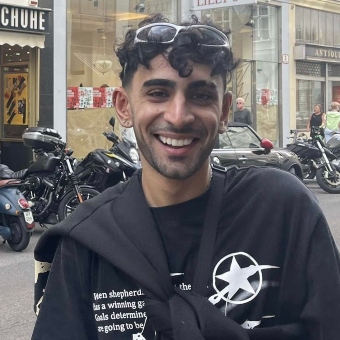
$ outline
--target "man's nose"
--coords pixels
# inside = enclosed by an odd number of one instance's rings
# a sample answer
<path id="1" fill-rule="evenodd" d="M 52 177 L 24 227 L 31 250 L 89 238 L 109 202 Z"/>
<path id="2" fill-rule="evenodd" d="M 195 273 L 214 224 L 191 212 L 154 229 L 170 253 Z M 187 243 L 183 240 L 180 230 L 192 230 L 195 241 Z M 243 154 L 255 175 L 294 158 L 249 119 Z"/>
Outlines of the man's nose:
<path id="1" fill-rule="evenodd" d="M 194 116 L 193 112 L 192 112 L 189 104 L 184 95 L 179 94 L 175 96 L 174 97 L 165 113 L 164 118 L 167 121 L 173 125 L 179 128 L 191 123 L 194 121 Z"/>

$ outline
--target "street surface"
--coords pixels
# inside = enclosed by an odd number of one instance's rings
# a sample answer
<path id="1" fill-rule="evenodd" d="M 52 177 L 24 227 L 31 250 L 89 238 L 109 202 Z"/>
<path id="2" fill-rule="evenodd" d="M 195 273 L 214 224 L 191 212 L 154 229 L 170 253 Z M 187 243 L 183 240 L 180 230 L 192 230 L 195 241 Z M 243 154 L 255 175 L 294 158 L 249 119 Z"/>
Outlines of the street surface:
<path id="1" fill-rule="evenodd" d="M 23 253 L 17 253 L 13 251 L 6 245 L 0 244 L 0 337 L 1 340 L 30 340 L 35 320 L 35 315 L 33 311 L 33 296 L 34 274 L 33 251 L 39 237 L 43 231 L 38 225 L 35 231 L 28 247 Z M 340 195 L 329 194 L 320 189 L 314 180 L 309 180 L 306 184 L 316 195 L 325 214 L 339 249 L 340 247 Z"/>

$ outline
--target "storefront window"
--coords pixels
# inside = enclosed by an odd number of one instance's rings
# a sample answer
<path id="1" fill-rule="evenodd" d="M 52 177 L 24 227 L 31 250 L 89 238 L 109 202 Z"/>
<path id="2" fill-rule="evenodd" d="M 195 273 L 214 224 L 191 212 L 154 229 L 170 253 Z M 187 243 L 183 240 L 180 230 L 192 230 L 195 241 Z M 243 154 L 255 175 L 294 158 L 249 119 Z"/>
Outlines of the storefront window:
<path id="1" fill-rule="evenodd" d="M 340 46 L 340 15 L 334 13 L 317 10 L 313 10 L 308 8 L 302 7 L 296 7 L 296 43 L 308 43 L 332 46 Z"/>
<path id="2" fill-rule="evenodd" d="M 28 92 L 29 76 L 28 67 L 30 58 L 31 48 L 27 46 L 23 47 L 16 45 L 12 46 L 6 44 L 1 46 L 1 80 L 0 87 L 2 94 L 0 102 L 3 114 L 0 120 L 2 123 L 2 127 L 1 136 L 4 138 L 20 138 L 24 129 L 29 125 L 29 113 L 28 102 L 29 90 Z"/>
<path id="3" fill-rule="evenodd" d="M 278 10 L 276 7 L 261 5 L 256 5 L 254 8 L 254 39 L 253 43 L 254 57 L 256 60 L 256 69 L 254 73 L 256 78 L 256 115 L 255 113 L 257 131 L 263 136 L 270 139 L 277 145 L 279 138 L 279 109 L 278 94 L 279 90 L 278 83 L 278 51 L 279 47 L 278 24 Z"/>
<path id="4" fill-rule="evenodd" d="M 6 44 L 1 47 L 1 59 L 3 64 L 6 64 L 16 62 L 20 62 L 29 61 L 29 57 L 31 48 L 27 46 L 22 47 L 17 45 L 11 46 Z"/>
<path id="5" fill-rule="evenodd" d="M 278 64 L 259 61 L 256 64 L 256 114 L 257 130 L 261 136 L 268 138 L 275 143 L 276 145 L 279 137 L 278 110 Z"/>
<path id="6" fill-rule="evenodd" d="M 146 1 L 136 0 L 100 0 L 96 1 L 80 0 L 68 0 L 68 43 L 67 58 L 68 62 L 67 73 L 68 98 L 67 125 L 67 143 L 74 151 L 75 157 L 84 157 L 89 151 L 99 147 L 106 148 L 112 146 L 101 133 L 111 128 L 108 123 L 110 117 L 114 115 L 114 110 L 112 106 L 112 92 L 115 87 L 120 85 L 119 74 L 121 68 L 112 49 L 115 41 L 123 37 L 130 28 L 136 28 L 139 22 L 151 13 L 161 13 L 172 21 L 176 21 L 177 13 L 177 0 L 150 0 Z"/>
<path id="7" fill-rule="evenodd" d="M 221 9 L 202 11 L 202 18 L 210 18 L 217 24 L 223 28 L 231 30 L 231 44 L 234 53 L 241 61 L 233 78 L 232 90 L 234 94 L 234 99 L 242 96 L 245 100 L 245 107 L 249 109 L 252 113 L 254 118 L 254 126 L 260 134 L 269 138 L 277 145 L 279 131 L 278 116 L 278 52 L 279 48 L 278 11 L 276 7 L 265 5 L 249 5 L 247 6 L 234 6 Z"/>
<path id="8" fill-rule="evenodd" d="M 296 128 L 299 129 L 306 130 L 308 122 L 312 113 L 315 104 L 321 104 L 323 112 L 325 110 L 324 105 L 324 82 L 321 81 L 297 79 L 296 96 L 297 103 L 296 122 Z"/>

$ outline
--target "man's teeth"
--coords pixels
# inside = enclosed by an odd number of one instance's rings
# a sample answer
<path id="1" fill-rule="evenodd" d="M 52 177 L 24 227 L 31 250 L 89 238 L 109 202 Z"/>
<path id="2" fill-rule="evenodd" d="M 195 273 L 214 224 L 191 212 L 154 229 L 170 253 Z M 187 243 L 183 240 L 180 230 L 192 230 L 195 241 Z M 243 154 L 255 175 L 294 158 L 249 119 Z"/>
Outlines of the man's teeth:
<path id="1" fill-rule="evenodd" d="M 175 146 L 179 147 L 188 145 L 192 143 L 193 139 L 176 139 L 168 138 L 161 136 L 159 136 L 160 140 L 165 144 L 173 146 Z"/>

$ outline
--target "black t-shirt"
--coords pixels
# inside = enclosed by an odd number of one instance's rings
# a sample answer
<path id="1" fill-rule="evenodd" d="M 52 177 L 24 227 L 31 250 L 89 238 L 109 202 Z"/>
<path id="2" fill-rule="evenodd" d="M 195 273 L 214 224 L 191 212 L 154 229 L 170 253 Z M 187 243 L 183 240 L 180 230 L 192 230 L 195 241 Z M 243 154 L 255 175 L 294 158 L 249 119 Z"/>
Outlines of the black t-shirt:
<path id="1" fill-rule="evenodd" d="M 208 192 L 195 199 L 166 207 L 154 208 L 151 209 L 161 236 L 168 260 L 169 267 L 174 285 L 178 286 L 185 290 L 191 290 L 191 287 L 196 266 L 202 231 L 209 194 Z"/>
<path id="2" fill-rule="evenodd" d="M 321 113 L 317 115 L 314 113 L 313 113 L 310 120 L 310 126 L 313 127 L 318 127 L 322 125 L 322 115 Z"/>

